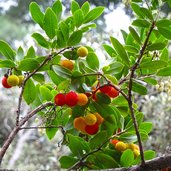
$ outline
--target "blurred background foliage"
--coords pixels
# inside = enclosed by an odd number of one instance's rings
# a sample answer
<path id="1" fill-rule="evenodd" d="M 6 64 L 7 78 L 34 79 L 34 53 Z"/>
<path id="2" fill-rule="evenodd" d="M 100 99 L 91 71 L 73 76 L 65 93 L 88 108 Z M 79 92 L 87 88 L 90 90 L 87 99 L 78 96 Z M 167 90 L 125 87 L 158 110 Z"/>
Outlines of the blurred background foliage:
<path id="1" fill-rule="evenodd" d="M 66 153 L 67 149 L 59 144 L 62 137 L 59 132 L 52 141 L 47 140 L 43 130 L 24 130 L 19 133 L 11 146 L 4 159 L 3 167 L 16 169 L 24 171 L 45 170 L 60 170 L 58 162 L 58 159 L 62 153 Z M 171 111 L 171 87 L 167 88 L 171 85 L 171 80 L 159 80 L 159 84 L 155 88 L 149 87 L 149 94 L 140 98 L 136 97 L 138 104 L 139 102 L 140 109 L 145 115 L 145 120 L 150 121 L 153 123 L 154 128 L 150 136 L 148 141 L 144 143 L 145 149 L 152 149 L 156 151 L 158 155 L 167 152 L 167 148 L 170 146 L 171 136 L 171 119 L 170 115 Z M 15 48 L 18 48 L 21 44 L 25 49 L 32 45 L 36 46 L 32 40 L 31 35 L 35 30 L 39 30 L 38 26 L 34 25 L 29 14 L 29 4 L 34 0 L 0 0 L 0 38 L 6 41 Z M 83 40 L 83 44 L 91 45 L 97 50 L 101 50 L 101 45 L 105 42 L 109 42 L 109 38 L 112 34 L 119 35 L 111 30 L 107 30 L 106 27 L 105 16 L 109 14 L 119 7 L 122 8 L 125 14 L 129 16 L 130 20 L 134 17 L 129 5 L 130 0 L 88 0 L 92 6 L 100 6 L 98 5 L 106 6 L 105 12 L 97 22 L 97 28 L 90 31 Z M 1 108 L 0 113 L 0 146 L 4 142 L 13 127 L 15 123 L 14 117 L 17 103 L 18 101 L 19 89 L 5 90 L 0 86 L 0 104 Z M 69 14 L 71 0 L 61 0 L 65 9 L 64 16 L 68 16 Z M 41 7 L 43 11 L 45 9 L 53 3 L 53 1 L 47 1 L 35 0 Z M 171 8 L 169 8 L 166 4 L 161 7 L 164 17 L 170 17 Z M 29 109 L 27 106 L 23 105 L 23 113 L 26 113 Z M 86 1 L 84 0 L 76 0 L 81 5 Z M 117 22 L 118 18 L 111 18 L 111 22 Z M 30 123 L 30 125 L 35 125 L 34 117 Z M 38 53 L 43 53 L 43 51 L 37 47 Z M 1 70 L 1 77 L 5 71 Z"/>

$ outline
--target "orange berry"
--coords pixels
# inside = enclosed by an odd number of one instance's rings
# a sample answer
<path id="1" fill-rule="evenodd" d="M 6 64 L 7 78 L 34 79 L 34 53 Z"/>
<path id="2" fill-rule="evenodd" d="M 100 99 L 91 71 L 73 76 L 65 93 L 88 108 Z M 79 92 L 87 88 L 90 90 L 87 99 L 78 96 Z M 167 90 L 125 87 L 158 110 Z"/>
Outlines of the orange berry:
<path id="1" fill-rule="evenodd" d="M 5 76 L 3 77 L 1 82 L 4 88 L 11 88 L 13 86 L 10 86 L 7 82 L 7 77 Z"/>
<path id="2" fill-rule="evenodd" d="M 60 93 L 58 94 L 54 97 L 55 104 L 58 106 L 62 106 L 66 104 L 65 99 L 65 94 Z"/>
<path id="3" fill-rule="evenodd" d="M 84 57 L 88 55 L 88 49 L 86 47 L 82 46 L 77 49 L 77 53 L 79 57 Z"/>
<path id="4" fill-rule="evenodd" d="M 86 128 L 85 118 L 83 117 L 77 117 L 76 119 L 75 117 L 73 124 L 74 124 L 74 128 L 82 132 L 83 133 L 85 133 L 85 126 Z"/>
<path id="5" fill-rule="evenodd" d="M 97 133 L 99 129 L 99 127 L 97 123 L 93 124 L 95 125 L 86 125 L 85 129 L 86 133 L 91 134 L 89 135 L 93 135 Z"/>
<path id="6" fill-rule="evenodd" d="M 76 95 L 78 95 L 78 100 L 77 104 L 80 106 L 83 106 L 87 104 L 88 102 L 88 98 L 84 93 L 80 93 Z"/>
<path id="7" fill-rule="evenodd" d="M 96 116 L 97 120 L 97 124 L 100 125 L 102 122 L 103 124 L 104 119 L 100 114 L 96 112 L 96 113 L 93 114 Z"/>
<path id="8" fill-rule="evenodd" d="M 112 142 L 111 143 L 115 146 L 119 141 L 120 140 L 114 139 L 110 141 Z"/>
<path id="9" fill-rule="evenodd" d="M 65 95 L 65 100 L 66 104 L 70 107 L 72 107 L 76 105 L 77 105 L 78 100 L 78 96 L 77 93 L 76 93 L 72 91 L 71 91 Z"/>
<path id="10" fill-rule="evenodd" d="M 114 98 L 118 96 L 119 95 L 119 91 L 117 90 L 116 90 L 113 86 L 109 92 L 107 92 L 107 95 L 112 98 Z"/>
<path id="11" fill-rule="evenodd" d="M 74 63 L 70 60 L 66 59 L 65 60 L 61 60 L 60 63 L 60 65 L 72 71 L 74 67 Z"/>
<path id="12" fill-rule="evenodd" d="M 91 113 L 90 113 L 86 115 L 85 118 L 85 123 L 88 125 L 94 125 L 97 121 L 97 119 L 95 115 Z"/>

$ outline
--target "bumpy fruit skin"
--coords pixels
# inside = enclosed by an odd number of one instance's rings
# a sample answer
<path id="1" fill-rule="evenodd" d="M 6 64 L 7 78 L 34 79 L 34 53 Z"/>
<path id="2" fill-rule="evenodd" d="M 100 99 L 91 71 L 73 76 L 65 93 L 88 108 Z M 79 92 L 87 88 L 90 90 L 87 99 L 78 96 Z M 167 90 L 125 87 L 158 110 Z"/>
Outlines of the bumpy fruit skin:
<path id="1" fill-rule="evenodd" d="M 111 142 L 115 147 L 116 145 L 116 144 L 120 141 L 116 139 L 112 139 L 114 140 L 111 140 Z"/>
<path id="2" fill-rule="evenodd" d="M 127 147 L 125 143 L 121 141 L 119 141 L 115 146 L 116 150 L 121 151 L 121 152 L 126 150 L 126 146 Z"/>
<path id="3" fill-rule="evenodd" d="M 7 77 L 4 76 L 2 79 L 2 81 L 1 81 L 4 88 L 11 88 L 13 86 L 10 86 L 7 82 Z"/>
<path id="4" fill-rule="evenodd" d="M 77 51 L 78 56 L 83 57 L 87 56 L 88 54 L 88 49 L 86 47 L 82 46 L 78 48 Z"/>
<path id="5" fill-rule="evenodd" d="M 85 118 L 83 117 L 77 117 L 76 119 L 75 117 L 73 124 L 75 129 L 76 129 L 82 132 L 82 133 L 86 133 L 85 128 L 86 127 Z"/>
<path id="6" fill-rule="evenodd" d="M 135 144 L 131 143 L 129 144 L 127 144 L 127 149 L 130 149 L 134 151 L 135 150 L 139 150 L 139 146 Z"/>
<path id="7" fill-rule="evenodd" d="M 20 75 L 18 76 L 19 80 L 18 86 L 21 86 L 24 80 L 24 76 L 22 75 Z"/>
<path id="8" fill-rule="evenodd" d="M 60 63 L 60 65 L 72 71 L 74 67 L 74 63 L 70 60 L 64 59 L 66 60 L 61 60 Z"/>
<path id="9" fill-rule="evenodd" d="M 7 81 L 8 85 L 13 86 L 17 86 L 19 84 L 19 80 L 18 76 L 14 75 L 10 75 L 9 77 L 8 75 Z"/>
<path id="10" fill-rule="evenodd" d="M 77 105 L 78 100 L 78 96 L 75 92 L 71 91 L 65 95 L 65 100 L 66 104 L 70 107 L 72 107 L 76 105 Z"/>
<path id="11" fill-rule="evenodd" d="M 96 116 L 97 120 L 97 124 L 99 125 L 103 123 L 104 122 L 104 118 L 98 113 L 97 112 L 93 114 Z"/>
<path id="12" fill-rule="evenodd" d="M 97 121 L 97 119 L 95 115 L 91 113 L 90 113 L 86 115 L 85 118 L 85 123 L 88 125 L 94 125 Z"/>
<path id="13" fill-rule="evenodd" d="M 140 155 L 140 151 L 136 149 L 133 150 L 134 156 L 136 158 Z"/>
<path id="14" fill-rule="evenodd" d="M 112 86 L 108 85 L 106 85 L 104 86 L 99 88 L 99 90 L 103 93 L 108 93 L 110 90 L 111 92 Z"/>
<path id="15" fill-rule="evenodd" d="M 117 91 L 113 86 L 111 89 L 107 94 L 109 97 L 114 98 L 118 96 L 119 96 L 119 91 Z"/>
<path id="16" fill-rule="evenodd" d="M 54 97 L 54 99 L 55 105 L 60 106 L 64 106 L 66 104 L 65 99 L 65 94 L 60 93 L 58 94 Z"/>
<path id="17" fill-rule="evenodd" d="M 93 135 L 97 133 L 99 129 L 99 127 L 97 123 L 93 124 L 95 125 L 86 125 L 85 129 L 86 133 L 90 134 L 88 135 Z"/>
<path id="18" fill-rule="evenodd" d="M 77 104 L 80 106 L 83 106 L 87 104 L 88 103 L 88 99 L 87 95 L 84 94 L 84 93 L 80 93 L 76 95 L 78 95 L 78 100 Z"/>

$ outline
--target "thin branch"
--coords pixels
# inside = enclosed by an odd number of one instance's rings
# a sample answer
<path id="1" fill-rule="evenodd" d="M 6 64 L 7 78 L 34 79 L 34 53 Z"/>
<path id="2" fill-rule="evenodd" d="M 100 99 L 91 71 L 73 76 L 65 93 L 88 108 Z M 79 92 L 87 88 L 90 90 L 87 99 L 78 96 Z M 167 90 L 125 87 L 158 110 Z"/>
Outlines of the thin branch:
<path id="1" fill-rule="evenodd" d="M 56 128 L 61 128 L 61 126 L 29 126 L 31 127 L 27 126 L 29 127 L 23 127 L 19 128 L 19 130 L 28 129 L 40 129 L 53 128 L 51 129 Z"/>

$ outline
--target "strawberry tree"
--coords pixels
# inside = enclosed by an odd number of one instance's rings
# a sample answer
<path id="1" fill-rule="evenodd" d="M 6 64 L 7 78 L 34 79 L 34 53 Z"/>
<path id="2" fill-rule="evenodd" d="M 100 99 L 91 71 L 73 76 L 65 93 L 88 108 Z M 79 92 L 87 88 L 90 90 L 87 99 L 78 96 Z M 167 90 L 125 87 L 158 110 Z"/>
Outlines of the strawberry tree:
<path id="1" fill-rule="evenodd" d="M 32 127 L 25 127 L 25 123 L 31 118 L 36 115 L 42 118 L 43 122 L 41 128 L 46 129 L 46 134 L 49 139 L 53 139 L 57 131 L 61 131 L 63 135 L 61 145 L 66 145 L 70 150 L 69 154 L 60 158 L 61 167 L 69 170 L 84 169 L 103 169 L 123 167 L 131 167 L 137 169 L 156 169 L 165 168 L 171 166 L 171 157 L 151 159 L 155 157 L 155 152 L 151 150 L 144 151 L 142 142 L 148 141 L 148 135 L 152 129 L 152 123 L 144 121 L 144 114 L 139 111 L 138 104 L 135 102 L 137 94 L 142 96 L 148 94 L 148 86 L 143 85 L 153 85 L 157 84 L 157 76 L 171 76 L 171 69 L 168 48 L 168 42 L 171 38 L 171 20 L 161 17 L 159 12 L 161 4 L 157 1 L 151 0 L 149 2 L 145 1 L 146 7 L 141 4 L 145 3 L 141 0 L 132 0 L 131 7 L 136 16 L 129 28 L 129 32 L 122 31 L 124 45 L 115 38 L 110 35 L 110 43 L 102 46 L 109 64 L 101 63 L 94 49 L 86 45 L 81 44 L 82 37 L 90 30 L 97 26 L 93 22 L 104 12 L 104 7 L 99 6 L 92 9 L 87 1 L 80 7 L 76 1 L 72 1 L 71 6 L 71 16 L 64 18 L 62 15 L 63 6 L 60 0 L 56 0 L 52 6 L 42 11 L 37 3 L 33 2 L 30 5 L 30 13 L 34 22 L 38 24 L 43 32 L 31 34 L 38 46 L 46 51 L 47 55 L 41 56 L 37 55 L 34 47 L 30 47 L 25 55 L 21 46 L 16 51 L 12 49 L 9 44 L 0 39 L 0 52 L 2 56 L 0 63 L 4 76 L 1 81 L 5 91 L 17 85 L 20 90 L 16 115 L 16 125 L 5 142 L 0 151 L 0 161 L 2 162 L 3 157 L 14 138 L 19 131 L 26 128 L 32 129 Z M 33 109 L 22 118 L 22 107 L 23 100 Z M 170 1 L 164 2 L 170 5 Z"/>

